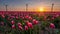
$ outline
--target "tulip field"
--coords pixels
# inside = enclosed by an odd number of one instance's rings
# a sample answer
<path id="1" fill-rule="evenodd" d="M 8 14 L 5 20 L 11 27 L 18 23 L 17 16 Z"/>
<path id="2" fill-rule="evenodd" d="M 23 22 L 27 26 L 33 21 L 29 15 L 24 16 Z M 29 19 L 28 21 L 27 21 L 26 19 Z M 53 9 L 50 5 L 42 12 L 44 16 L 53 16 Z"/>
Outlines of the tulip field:
<path id="1" fill-rule="evenodd" d="M 11 12 L 9 11 L 5 12 L 7 11 L 3 12 L 5 11 L 0 11 L 0 34 L 60 34 L 60 12 L 42 12 L 44 13 L 40 12 L 42 13 L 36 12 Z"/>

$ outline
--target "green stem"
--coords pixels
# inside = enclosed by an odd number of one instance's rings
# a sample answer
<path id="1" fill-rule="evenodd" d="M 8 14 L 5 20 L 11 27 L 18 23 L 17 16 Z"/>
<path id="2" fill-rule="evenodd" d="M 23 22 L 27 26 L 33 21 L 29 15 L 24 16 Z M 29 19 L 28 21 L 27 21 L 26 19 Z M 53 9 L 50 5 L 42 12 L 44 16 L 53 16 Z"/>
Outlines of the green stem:
<path id="1" fill-rule="evenodd" d="M 30 30 L 30 34 L 31 34 L 31 28 Z"/>

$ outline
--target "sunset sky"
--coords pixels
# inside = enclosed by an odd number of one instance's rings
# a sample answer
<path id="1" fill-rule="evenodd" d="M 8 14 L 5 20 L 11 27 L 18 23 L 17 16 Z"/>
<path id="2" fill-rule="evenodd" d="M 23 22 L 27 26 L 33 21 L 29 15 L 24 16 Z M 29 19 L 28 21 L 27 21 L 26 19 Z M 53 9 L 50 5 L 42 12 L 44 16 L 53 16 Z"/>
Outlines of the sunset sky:
<path id="1" fill-rule="evenodd" d="M 8 10 L 11 11 L 25 11 L 26 5 L 27 3 L 28 5 L 28 10 L 31 11 L 37 11 L 41 8 L 43 8 L 45 12 L 46 11 L 51 11 L 51 4 L 54 3 L 54 11 L 60 11 L 60 0 L 0 0 L 0 11 L 5 11 L 5 7 L 6 3 L 8 6 Z"/>

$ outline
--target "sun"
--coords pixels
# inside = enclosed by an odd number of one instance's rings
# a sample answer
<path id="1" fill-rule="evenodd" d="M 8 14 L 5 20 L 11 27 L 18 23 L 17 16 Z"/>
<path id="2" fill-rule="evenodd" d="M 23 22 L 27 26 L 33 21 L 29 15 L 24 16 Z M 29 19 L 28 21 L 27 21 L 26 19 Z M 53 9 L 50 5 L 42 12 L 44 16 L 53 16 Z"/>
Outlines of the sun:
<path id="1" fill-rule="evenodd" d="M 44 12 L 44 8 L 42 7 L 40 7 L 39 10 L 40 12 Z"/>

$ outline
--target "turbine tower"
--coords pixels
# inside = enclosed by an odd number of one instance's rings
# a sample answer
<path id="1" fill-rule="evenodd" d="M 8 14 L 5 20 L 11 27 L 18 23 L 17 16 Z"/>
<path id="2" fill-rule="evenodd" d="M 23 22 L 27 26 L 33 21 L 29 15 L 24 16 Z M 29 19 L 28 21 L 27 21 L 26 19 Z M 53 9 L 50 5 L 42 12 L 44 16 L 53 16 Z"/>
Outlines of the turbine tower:
<path id="1" fill-rule="evenodd" d="M 51 12 L 53 12 L 54 3 L 52 3 Z"/>
<path id="2" fill-rule="evenodd" d="M 26 11 L 28 11 L 28 4 L 26 4 Z"/>
<path id="3" fill-rule="evenodd" d="M 6 11 L 8 10 L 7 7 L 9 5 L 5 5 Z"/>

